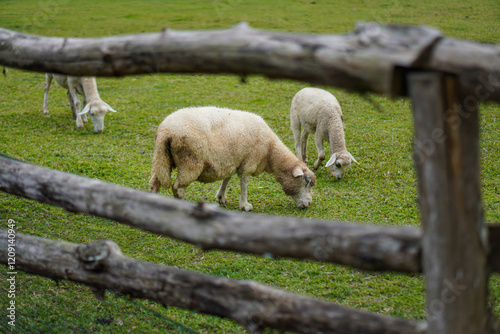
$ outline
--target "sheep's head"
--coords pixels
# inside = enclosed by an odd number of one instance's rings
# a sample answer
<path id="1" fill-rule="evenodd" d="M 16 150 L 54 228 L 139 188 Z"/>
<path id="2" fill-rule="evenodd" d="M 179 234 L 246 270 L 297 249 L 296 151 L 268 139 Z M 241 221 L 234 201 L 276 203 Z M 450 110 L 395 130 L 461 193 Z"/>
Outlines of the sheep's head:
<path id="1" fill-rule="evenodd" d="M 316 185 L 316 179 L 315 174 L 304 165 L 296 165 L 291 172 L 291 175 L 287 175 L 282 181 L 282 186 L 285 193 L 293 198 L 300 209 L 306 208 L 311 204 L 312 200 L 312 187 Z"/>
<path id="2" fill-rule="evenodd" d="M 91 102 L 87 104 L 83 110 L 78 115 L 83 115 L 88 113 L 91 119 L 94 129 L 94 133 L 101 133 L 104 129 L 104 120 L 105 116 L 108 111 L 117 112 L 108 105 L 108 104 L 103 101 L 94 101 L 96 102 Z"/>
<path id="3" fill-rule="evenodd" d="M 326 164 L 326 167 L 330 167 L 330 174 L 338 179 L 336 180 L 341 180 L 345 173 L 346 169 L 350 166 L 352 162 L 359 164 L 351 154 L 347 151 L 341 151 L 333 154 Z"/>

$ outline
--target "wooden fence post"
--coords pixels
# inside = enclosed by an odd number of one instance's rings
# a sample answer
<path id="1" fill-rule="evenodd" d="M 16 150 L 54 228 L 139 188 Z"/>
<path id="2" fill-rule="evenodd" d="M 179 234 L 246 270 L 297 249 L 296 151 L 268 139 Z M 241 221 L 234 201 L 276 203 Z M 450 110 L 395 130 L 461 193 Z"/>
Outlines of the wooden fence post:
<path id="1" fill-rule="evenodd" d="M 410 74 L 408 78 L 409 92 L 413 106 L 415 130 L 414 154 L 418 178 L 419 200 L 423 230 L 422 248 L 423 256 L 423 269 L 426 281 L 428 333 L 452 334 L 463 333 L 486 333 L 490 331 L 490 318 L 487 306 L 487 288 L 488 276 L 486 264 L 486 258 L 488 251 L 487 232 L 483 223 L 483 212 L 481 204 L 479 161 L 479 116 L 477 98 L 464 94 L 454 76 L 440 73 L 423 72 Z"/>

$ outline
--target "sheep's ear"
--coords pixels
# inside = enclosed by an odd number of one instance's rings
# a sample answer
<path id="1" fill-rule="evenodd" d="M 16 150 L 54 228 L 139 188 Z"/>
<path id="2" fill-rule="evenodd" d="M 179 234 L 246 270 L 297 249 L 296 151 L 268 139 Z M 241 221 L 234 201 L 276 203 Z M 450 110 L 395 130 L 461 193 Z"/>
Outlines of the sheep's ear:
<path id="1" fill-rule="evenodd" d="M 328 167 L 334 164 L 336 160 L 336 154 L 337 153 L 333 154 L 326 164 L 325 167 Z"/>
<path id="2" fill-rule="evenodd" d="M 115 110 L 109 106 L 110 105 L 104 102 L 105 106 L 106 106 L 108 111 L 115 112 L 117 111 Z"/>
<path id="3" fill-rule="evenodd" d="M 83 110 L 79 113 L 79 115 L 83 115 L 89 112 L 90 110 L 90 104 L 87 104 Z"/>
<path id="4" fill-rule="evenodd" d="M 293 170 L 292 173 L 293 177 L 297 177 L 305 175 L 304 174 L 304 173 L 301 167 L 300 166 L 296 166 Z"/>
<path id="5" fill-rule="evenodd" d="M 350 157 L 352 161 L 359 165 L 359 164 L 352 155 L 352 154 L 348 152 Z"/>

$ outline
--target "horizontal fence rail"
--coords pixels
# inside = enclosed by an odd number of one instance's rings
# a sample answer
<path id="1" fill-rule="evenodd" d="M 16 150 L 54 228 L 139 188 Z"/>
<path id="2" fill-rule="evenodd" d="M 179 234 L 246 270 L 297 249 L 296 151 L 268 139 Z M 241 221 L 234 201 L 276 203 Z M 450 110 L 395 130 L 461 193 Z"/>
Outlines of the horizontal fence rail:
<path id="1" fill-rule="evenodd" d="M 286 292 L 259 284 L 253 281 L 243 281 L 191 272 L 153 263 L 138 260 L 124 256 L 113 241 L 103 240 L 83 245 L 47 239 L 16 233 L 16 269 L 35 274 L 56 279 L 65 279 L 86 284 L 98 289 L 107 289 L 133 297 L 152 300 L 165 306 L 173 306 L 235 320 L 252 333 L 260 333 L 263 328 L 272 328 L 307 333 L 388 333 L 404 333 L 411 334 L 424 333 L 425 323 L 403 320 L 347 308 L 323 301 Z M 0 229 L 0 263 L 8 264 L 8 231 Z"/>
<path id="2" fill-rule="evenodd" d="M 391 227 L 261 215 L 255 214 L 235 213 L 217 208 L 215 205 L 195 204 L 159 195 L 111 184 L 96 180 L 25 163 L 0 156 L 0 190 L 12 194 L 61 207 L 72 212 L 86 213 L 113 220 L 148 231 L 191 243 L 205 249 L 221 249 L 272 256 L 315 260 L 342 264 L 369 270 L 390 270 L 408 272 L 420 272 L 420 229 L 411 227 Z"/>
<path id="3" fill-rule="evenodd" d="M 153 33 L 95 38 L 63 38 L 35 36 L 0 28 L 0 65 L 34 71 L 93 76 L 118 76 L 159 73 L 208 73 L 259 74 L 274 78 L 284 78 L 334 86 L 361 92 L 373 92 L 391 95 L 406 95 L 405 74 L 409 71 L 431 70 L 455 74 L 468 93 L 480 100 L 492 100 L 500 102 L 500 46 L 445 38 L 436 29 L 412 26 L 381 25 L 374 23 L 359 24 L 353 33 L 342 35 L 326 35 L 266 32 L 251 28 L 243 22 L 231 29 L 215 31 L 176 31 L 165 29 L 159 33 Z"/>
<path id="4" fill-rule="evenodd" d="M 239 213 L 224 210 L 213 205 L 201 203 L 196 204 L 75 175 L 30 164 L 0 156 L 0 191 L 61 207 L 67 211 L 85 213 L 109 219 L 147 231 L 185 241 L 206 250 L 215 249 L 236 251 L 267 256 L 314 260 L 352 266 L 364 270 L 388 270 L 413 273 L 421 272 L 421 229 L 412 227 L 397 227 L 284 217 Z M 492 246 L 488 262 L 491 270 L 500 272 L 500 245 L 500 224 L 489 224 L 489 242 Z"/>

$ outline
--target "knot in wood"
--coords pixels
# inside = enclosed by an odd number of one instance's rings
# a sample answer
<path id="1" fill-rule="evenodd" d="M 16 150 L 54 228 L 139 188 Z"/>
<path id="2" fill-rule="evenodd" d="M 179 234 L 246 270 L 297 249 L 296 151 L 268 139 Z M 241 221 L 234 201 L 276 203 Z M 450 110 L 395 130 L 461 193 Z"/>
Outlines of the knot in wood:
<path id="1" fill-rule="evenodd" d="M 359 23 L 356 27 L 354 32 L 358 39 L 358 43 L 362 46 L 367 46 L 371 44 L 376 41 L 380 36 L 382 32 L 382 28 L 380 24 L 374 23 Z"/>
<path id="2" fill-rule="evenodd" d="M 7 41 L 1 41 L 0 44 L 0 51 L 10 51 L 14 48 L 12 48 L 12 44 Z"/>
<path id="3" fill-rule="evenodd" d="M 91 271 L 101 271 L 105 266 L 105 262 L 107 258 L 117 252 L 121 255 L 121 252 L 118 247 L 115 243 L 109 240 L 101 240 L 99 241 L 78 247 L 78 252 L 79 258 L 83 263 L 84 269 Z"/>
<path id="4" fill-rule="evenodd" d="M 207 204 L 203 202 L 198 202 L 196 206 L 192 209 L 191 214 L 194 218 L 201 219 L 205 219 L 213 217 L 217 211 L 217 206 L 215 205 Z"/>

